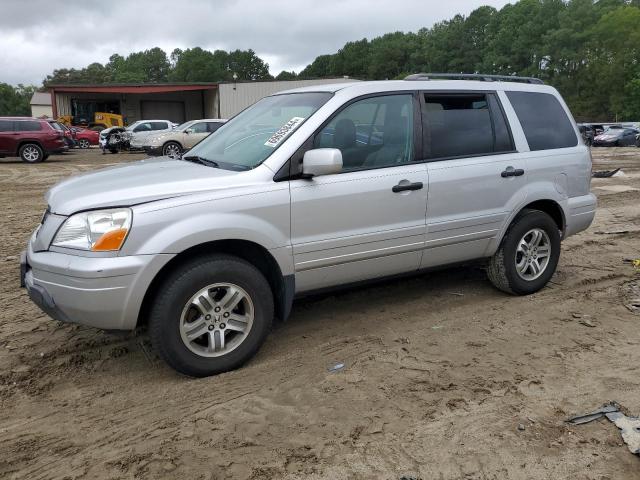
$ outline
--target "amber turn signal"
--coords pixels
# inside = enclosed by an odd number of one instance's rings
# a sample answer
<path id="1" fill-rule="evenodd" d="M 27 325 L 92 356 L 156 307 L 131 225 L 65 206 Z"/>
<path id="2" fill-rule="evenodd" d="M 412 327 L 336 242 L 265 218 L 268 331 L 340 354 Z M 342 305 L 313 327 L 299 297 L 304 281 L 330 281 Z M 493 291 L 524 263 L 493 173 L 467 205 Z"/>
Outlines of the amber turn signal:
<path id="1" fill-rule="evenodd" d="M 118 229 L 107 232 L 100 237 L 95 243 L 92 248 L 93 251 L 108 251 L 119 250 L 123 243 L 129 230 L 122 228 Z"/>

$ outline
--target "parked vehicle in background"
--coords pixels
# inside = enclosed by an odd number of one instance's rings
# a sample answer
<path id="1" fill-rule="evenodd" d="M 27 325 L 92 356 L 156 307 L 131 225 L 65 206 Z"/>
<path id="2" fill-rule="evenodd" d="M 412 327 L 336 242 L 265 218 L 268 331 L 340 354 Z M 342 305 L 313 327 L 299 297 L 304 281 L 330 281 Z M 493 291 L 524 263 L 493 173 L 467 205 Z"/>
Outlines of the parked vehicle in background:
<path id="1" fill-rule="evenodd" d="M 591 146 L 596 135 L 595 129 L 592 125 L 586 124 L 578 124 L 578 127 L 581 134 L 586 145 Z"/>
<path id="2" fill-rule="evenodd" d="M 134 123 L 126 128 L 127 131 L 131 133 L 130 144 L 129 148 L 132 150 L 143 150 L 149 138 L 164 133 L 172 131 L 174 128 L 174 124 L 167 120 L 142 120 Z"/>
<path id="3" fill-rule="evenodd" d="M 19 156 L 25 163 L 37 163 L 45 160 L 52 153 L 59 153 L 69 148 L 65 145 L 63 129 L 53 127 L 49 121 L 40 119 L 25 117 L 0 117 L 0 157 L 8 157 Z"/>
<path id="4" fill-rule="evenodd" d="M 155 156 L 163 155 L 165 156 L 176 157 L 194 146 L 212 133 L 218 130 L 227 120 L 225 119 L 204 119 L 200 120 L 194 120 L 186 122 L 169 132 L 155 136 L 150 136 L 144 148 L 145 152 L 150 155 Z"/>
<path id="5" fill-rule="evenodd" d="M 78 148 L 86 149 L 93 145 L 98 145 L 100 135 L 98 131 L 74 127 L 71 129 L 76 131 L 75 132 Z"/>
<path id="6" fill-rule="evenodd" d="M 620 146 L 633 146 L 637 145 L 637 136 L 640 132 L 638 130 L 630 128 L 611 126 L 602 133 L 594 138 L 593 146 L 601 146 L 605 147 Z"/>
<path id="7" fill-rule="evenodd" d="M 77 146 L 76 135 L 74 131 L 70 128 L 65 125 L 60 123 L 56 121 L 50 121 L 51 125 L 56 129 L 61 129 L 64 135 L 65 142 L 68 148 L 69 149 L 73 148 Z"/>

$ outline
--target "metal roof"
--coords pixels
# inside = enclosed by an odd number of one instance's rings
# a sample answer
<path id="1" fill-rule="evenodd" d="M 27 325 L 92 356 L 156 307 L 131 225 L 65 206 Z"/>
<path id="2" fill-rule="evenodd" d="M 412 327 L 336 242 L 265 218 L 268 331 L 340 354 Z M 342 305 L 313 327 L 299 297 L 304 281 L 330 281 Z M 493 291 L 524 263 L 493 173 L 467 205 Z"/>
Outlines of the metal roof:
<path id="1" fill-rule="evenodd" d="M 184 91 L 194 91 L 216 89 L 219 85 L 216 83 L 168 83 L 166 84 L 111 84 L 89 85 L 67 84 L 49 84 L 45 86 L 55 92 L 78 92 L 101 93 L 161 93 Z"/>
<path id="2" fill-rule="evenodd" d="M 51 105 L 51 97 L 50 93 L 46 92 L 35 92 L 32 97 L 30 101 L 31 106 L 32 105 Z"/>

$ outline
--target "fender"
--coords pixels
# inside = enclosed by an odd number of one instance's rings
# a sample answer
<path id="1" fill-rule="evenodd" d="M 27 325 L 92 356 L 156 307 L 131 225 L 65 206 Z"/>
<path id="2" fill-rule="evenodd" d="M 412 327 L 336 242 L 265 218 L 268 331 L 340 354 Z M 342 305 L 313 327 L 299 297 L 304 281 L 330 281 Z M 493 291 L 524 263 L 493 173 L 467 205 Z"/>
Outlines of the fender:
<path id="1" fill-rule="evenodd" d="M 492 256 L 497 250 L 508 228 L 511 224 L 516 216 L 528 205 L 538 201 L 552 201 L 560 207 L 563 218 L 563 234 L 566 229 L 566 220 L 568 217 L 568 198 L 558 191 L 554 183 L 547 181 L 539 181 L 527 185 L 525 196 L 507 217 L 499 233 L 490 243 L 486 251 L 486 256 Z"/>

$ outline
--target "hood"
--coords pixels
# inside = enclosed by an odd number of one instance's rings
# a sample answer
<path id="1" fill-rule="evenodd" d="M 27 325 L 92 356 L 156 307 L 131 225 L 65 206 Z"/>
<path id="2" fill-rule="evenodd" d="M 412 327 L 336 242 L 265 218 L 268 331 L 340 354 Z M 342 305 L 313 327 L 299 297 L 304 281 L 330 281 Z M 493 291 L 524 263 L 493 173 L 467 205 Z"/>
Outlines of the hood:
<path id="1" fill-rule="evenodd" d="M 176 160 L 166 157 L 154 158 L 104 169 L 89 173 L 75 176 L 56 185 L 48 191 L 45 197 L 52 212 L 61 215 L 69 215 L 78 211 L 99 208 L 123 206 L 129 206 L 193 193 L 230 187 L 230 178 L 240 172 L 209 167 L 181 160 Z"/>

